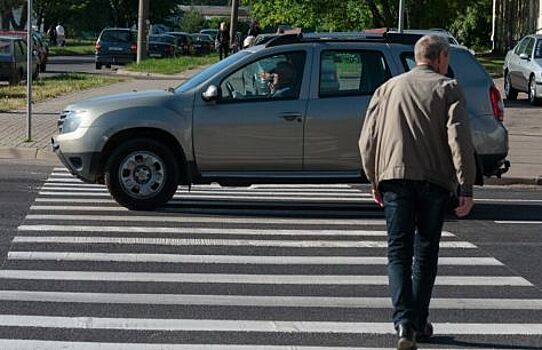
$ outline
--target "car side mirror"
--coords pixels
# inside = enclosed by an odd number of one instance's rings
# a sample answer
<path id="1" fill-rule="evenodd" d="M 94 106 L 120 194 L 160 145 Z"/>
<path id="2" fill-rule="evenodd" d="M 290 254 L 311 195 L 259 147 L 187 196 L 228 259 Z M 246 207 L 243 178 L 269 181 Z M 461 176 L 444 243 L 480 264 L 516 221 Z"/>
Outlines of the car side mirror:
<path id="1" fill-rule="evenodd" d="M 519 55 L 520 59 L 526 60 L 530 60 L 529 56 L 525 53 L 522 53 Z"/>
<path id="2" fill-rule="evenodd" d="M 208 102 L 215 101 L 218 99 L 219 95 L 219 91 L 218 87 L 214 85 L 210 85 L 205 92 L 202 93 L 202 99 Z"/>

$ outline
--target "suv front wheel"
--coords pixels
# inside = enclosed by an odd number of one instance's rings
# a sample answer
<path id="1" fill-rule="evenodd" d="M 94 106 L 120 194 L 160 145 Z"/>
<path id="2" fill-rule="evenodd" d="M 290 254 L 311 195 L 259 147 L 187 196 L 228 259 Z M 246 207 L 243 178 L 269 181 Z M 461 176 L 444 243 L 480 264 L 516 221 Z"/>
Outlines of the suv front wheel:
<path id="1" fill-rule="evenodd" d="M 130 209 L 137 210 L 153 210 L 165 204 L 172 198 L 176 191 L 180 172 L 178 163 L 173 153 L 163 144 L 147 137 L 127 141 L 119 145 L 108 159 L 105 168 L 105 182 L 111 194 L 118 203 Z"/>

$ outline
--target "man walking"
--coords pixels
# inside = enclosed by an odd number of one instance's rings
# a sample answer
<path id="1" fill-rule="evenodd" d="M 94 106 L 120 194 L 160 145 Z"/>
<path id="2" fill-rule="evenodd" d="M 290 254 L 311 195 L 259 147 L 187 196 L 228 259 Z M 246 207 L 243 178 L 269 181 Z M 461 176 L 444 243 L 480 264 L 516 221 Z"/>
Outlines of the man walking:
<path id="1" fill-rule="evenodd" d="M 388 81 L 375 92 L 368 109 L 359 142 L 363 169 L 372 186 L 373 198 L 377 204 L 384 207 L 388 236 L 388 272 L 393 311 L 393 321 L 399 337 L 397 350 L 416 350 L 416 340 L 421 342 L 433 334 L 432 326 L 428 321 L 428 310 L 432 291 L 437 272 L 438 253 L 442 227 L 449 203 L 450 195 L 460 184 L 459 203 L 454 213 L 459 217 L 467 216 L 473 205 L 472 193 L 475 176 L 475 161 L 464 96 L 456 80 L 447 78 L 450 47 L 446 38 L 438 35 L 426 35 L 415 44 L 416 67 L 411 71 Z"/>

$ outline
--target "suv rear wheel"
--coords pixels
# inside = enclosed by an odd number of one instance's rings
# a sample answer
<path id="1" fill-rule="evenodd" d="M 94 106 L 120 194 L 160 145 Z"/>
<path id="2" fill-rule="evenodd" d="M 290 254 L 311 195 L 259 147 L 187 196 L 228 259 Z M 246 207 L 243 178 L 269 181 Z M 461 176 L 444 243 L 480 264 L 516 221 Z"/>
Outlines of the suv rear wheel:
<path id="1" fill-rule="evenodd" d="M 101 70 L 102 68 L 102 63 L 97 62 L 96 61 L 95 66 L 97 70 Z"/>
<path id="2" fill-rule="evenodd" d="M 512 101 L 516 100 L 518 95 L 518 90 L 514 89 L 511 84 L 511 80 L 510 76 L 508 72 L 506 72 L 504 82 L 504 90 L 506 99 Z"/>
<path id="3" fill-rule="evenodd" d="M 119 145 L 108 159 L 105 168 L 105 182 L 111 194 L 118 203 L 130 209 L 137 210 L 153 210 L 163 205 L 172 198 L 177 188 L 179 176 L 179 165 L 173 153 L 163 144 L 147 137 L 127 141 Z"/>

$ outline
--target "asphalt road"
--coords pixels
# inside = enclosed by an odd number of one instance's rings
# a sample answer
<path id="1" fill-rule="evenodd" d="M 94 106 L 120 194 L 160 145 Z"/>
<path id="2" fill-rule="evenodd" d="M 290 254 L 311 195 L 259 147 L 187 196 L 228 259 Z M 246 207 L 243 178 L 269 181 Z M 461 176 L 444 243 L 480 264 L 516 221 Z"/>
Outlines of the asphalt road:
<path id="1" fill-rule="evenodd" d="M 372 204 L 365 186 L 361 190 L 347 186 L 261 186 L 246 188 L 222 188 L 214 186 L 197 186 L 189 193 L 183 188 L 165 208 L 155 212 L 128 212 L 112 201 L 103 187 L 82 184 L 56 165 L 17 160 L 0 162 L 2 256 L 5 261 L 0 272 L 0 349 L 275 349 L 345 349 L 392 349 L 395 343 L 390 317 L 385 264 L 385 238 L 382 212 Z M 542 349 L 542 269 L 540 265 L 542 214 L 542 193 L 539 188 L 492 188 L 476 189 L 477 203 L 473 215 L 464 221 L 448 217 L 442 242 L 439 278 L 434 293 L 431 317 L 437 333 L 431 344 L 420 344 L 419 349 Z"/>

